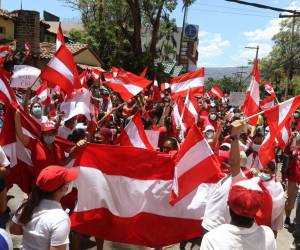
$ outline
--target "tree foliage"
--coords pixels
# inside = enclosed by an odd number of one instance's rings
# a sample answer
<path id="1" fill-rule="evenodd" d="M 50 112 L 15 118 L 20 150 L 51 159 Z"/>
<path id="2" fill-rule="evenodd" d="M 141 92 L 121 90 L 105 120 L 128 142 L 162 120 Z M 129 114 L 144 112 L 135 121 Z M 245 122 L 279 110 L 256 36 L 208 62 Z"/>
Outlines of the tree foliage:
<path id="1" fill-rule="evenodd" d="M 175 21 L 170 18 L 170 14 L 176 7 L 178 3 L 177 0 L 112 0 L 108 1 L 104 0 L 62 0 L 70 6 L 80 11 L 83 24 L 86 32 L 80 35 L 76 32 L 71 33 L 71 37 L 79 41 L 83 41 L 88 43 L 98 51 L 107 68 L 113 66 L 122 67 L 133 72 L 138 73 L 142 71 L 145 66 L 150 66 L 150 71 L 157 71 L 156 60 L 161 58 L 168 59 L 169 56 L 177 52 L 172 50 L 174 43 L 173 35 L 176 30 Z M 187 6 L 192 4 L 195 0 L 184 0 L 183 4 Z"/>
<path id="2" fill-rule="evenodd" d="M 263 78 L 268 80 L 272 82 L 278 95 L 283 95 L 286 84 L 288 77 L 291 81 L 291 84 L 289 92 L 290 95 L 295 95 L 300 93 L 300 33 L 299 35 L 300 18 L 296 18 L 295 26 L 295 30 L 293 42 L 293 46 L 291 47 L 292 24 L 292 20 L 285 20 L 281 22 L 280 26 L 280 30 L 273 38 L 274 44 L 271 51 L 268 56 L 262 59 L 261 64 L 261 74 Z M 288 76 L 288 69 L 290 66 L 290 73 Z"/>

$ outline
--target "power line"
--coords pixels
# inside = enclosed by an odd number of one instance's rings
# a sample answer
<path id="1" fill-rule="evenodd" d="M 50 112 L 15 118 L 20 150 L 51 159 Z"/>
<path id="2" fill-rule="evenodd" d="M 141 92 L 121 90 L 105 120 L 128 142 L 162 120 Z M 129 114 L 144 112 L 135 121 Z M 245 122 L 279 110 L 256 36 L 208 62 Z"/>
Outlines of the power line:
<path id="1" fill-rule="evenodd" d="M 192 8 L 188 11 L 202 11 L 214 13 L 227 14 L 231 14 L 245 16 L 253 16 L 267 18 L 277 18 L 277 16 L 273 16 L 259 15 L 243 13 L 236 12 L 222 11 L 213 10 L 205 9 L 200 9 Z"/>
<path id="2" fill-rule="evenodd" d="M 246 9 L 243 9 L 239 8 L 231 7 L 220 5 L 210 4 L 194 3 L 193 6 L 204 6 L 217 8 L 226 9 L 234 10 L 243 11 L 248 11 L 246 12 L 250 14 L 253 13 L 264 14 L 267 12 L 261 11 L 252 11 L 249 13 L 250 12 Z"/>

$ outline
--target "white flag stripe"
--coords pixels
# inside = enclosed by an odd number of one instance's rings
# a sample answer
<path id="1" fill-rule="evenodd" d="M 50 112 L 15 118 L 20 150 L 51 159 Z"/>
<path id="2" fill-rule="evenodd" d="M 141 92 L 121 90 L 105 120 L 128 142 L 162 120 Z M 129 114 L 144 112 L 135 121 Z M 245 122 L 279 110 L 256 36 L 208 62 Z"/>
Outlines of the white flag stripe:
<path id="1" fill-rule="evenodd" d="M 189 88 L 200 87 L 204 86 L 204 77 L 196 77 L 198 78 L 193 78 L 182 82 L 176 83 L 174 83 L 170 85 L 171 89 L 171 92 L 174 93 L 183 91 L 187 91 Z"/>
<path id="2" fill-rule="evenodd" d="M 194 116 L 195 120 L 197 120 L 197 118 L 198 114 L 196 109 L 195 108 L 193 104 L 190 100 L 188 100 L 187 107 L 191 114 Z"/>
<path id="3" fill-rule="evenodd" d="M 73 83 L 74 81 L 74 77 L 72 72 L 67 68 L 65 64 L 56 57 L 53 57 L 50 62 L 49 62 L 47 66 L 58 72 L 62 75 L 64 76 Z"/>
<path id="4" fill-rule="evenodd" d="M 259 105 L 259 98 L 260 100 L 259 93 L 259 85 L 256 81 L 255 77 L 253 75 L 252 77 L 250 87 L 250 95 L 253 100 L 258 107 Z"/>
<path id="5" fill-rule="evenodd" d="M 62 43 L 59 39 L 56 39 L 56 51 L 61 47 Z"/>
<path id="6" fill-rule="evenodd" d="M 282 137 L 283 142 L 286 144 L 288 143 L 289 138 L 289 134 L 286 128 L 287 127 L 283 127 L 281 131 Z"/>
<path id="7" fill-rule="evenodd" d="M 125 128 L 126 133 L 129 138 L 129 139 L 131 143 L 134 147 L 142 148 L 146 149 L 147 148 L 143 141 L 138 132 L 138 128 L 137 127 L 133 121 L 133 119 Z"/>
<path id="8" fill-rule="evenodd" d="M 8 90 L 5 84 L 1 78 L 0 81 L 0 91 L 3 92 L 10 102 L 12 101 L 12 99 Z"/>
<path id="9" fill-rule="evenodd" d="M 175 170 L 177 172 L 177 176 L 178 178 L 184 174 L 184 173 L 193 168 L 193 167 L 212 155 L 214 155 L 214 153 L 211 149 L 206 140 L 203 139 L 191 147 L 184 155 L 176 165 Z"/>
<path id="10" fill-rule="evenodd" d="M 144 89 L 140 87 L 132 84 L 127 84 L 122 81 L 118 79 L 106 79 L 112 83 L 121 85 L 128 90 L 131 94 L 135 96 L 136 95 Z"/>
<path id="11" fill-rule="evenodd" d="M 289 113 L 290 110 L 294 101 L 294 98 L 292 98 L 288 100 L 279 105 L 279 111 L 278 124 L 280 127 L 280 125 L 284 120 Z"/>
<path id="12" fill-rule="evenodd" d="M 87 211 L 94 209 L 107 208 L 113 214 L 117 216 L 128 218 L 140 213 L 149 213 L 169 217 L 200 220 L 203 216 L 205 207 L 208 197 L 208 190 L 215 186 L 203 184 L 199 186 L 197 190 L 193 191 L 173 207 L 169 203 L 169 197 L 172 187 L 173 180 L 140 180 L 122 176 L 106 175 L 97 169 L 80 166 L 78 179 L 74 182 L 78 190 L 78 202 L 76 212 Z M 109 192 L 104 191 L 109 189 Z M 89 184 L 87 189 L 87 183 Z M 86 195 L 88 191 L 89 195 Z"/>

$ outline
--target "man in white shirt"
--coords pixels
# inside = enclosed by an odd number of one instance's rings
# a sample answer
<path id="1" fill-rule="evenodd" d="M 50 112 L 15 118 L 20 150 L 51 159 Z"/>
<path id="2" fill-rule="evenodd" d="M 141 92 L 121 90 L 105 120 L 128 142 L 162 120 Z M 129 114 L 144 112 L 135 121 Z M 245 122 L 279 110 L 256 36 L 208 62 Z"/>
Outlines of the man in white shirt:
<path id="1" fill-rule="evenodd" d="M 0 147 L 0 228 L 4 228 L 5 230 L 5 226 L 8 218 L 7 209 L 7 191 L 4 179 L 4 177 L 8 175 L 9 171 L 9 167 L 10 163 L 5 154 L 1 146 Z"/>
<path id="2" fill-rule="evenodd" d="M 257 183 L 256 179 L 243 179 L 233 184 L 229 193 L 228 202 L 231 219 L 231 223 L 222 225 L 204 235 L 200 250 L 251 250 L 255 249 L 264 250 L 276 250 L 276 243 L 274 235 L 271 229 L 266 226 L 258 226 L 255 222 L 255 217 L 263 202 L 263 191 Z"/>

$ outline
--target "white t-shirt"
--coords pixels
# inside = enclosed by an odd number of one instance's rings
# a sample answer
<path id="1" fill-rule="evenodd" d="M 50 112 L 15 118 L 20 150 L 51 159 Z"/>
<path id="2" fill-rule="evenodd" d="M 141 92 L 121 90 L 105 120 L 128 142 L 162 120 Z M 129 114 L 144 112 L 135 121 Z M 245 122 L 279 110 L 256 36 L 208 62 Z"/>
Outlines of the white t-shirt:
<path id="1" fill-rule="evenodd" d="M 3 167 L 7 167 L 11 164 L 10 163 L 3 150 L 1 146 L 0 147 L 0 166 Z"/>
<path id="2" fill-rule="evenodd" d="M 22 250 L 49 250 L 49 246 L 54 246 L 67 245 L 69 244 L 70 220 L 68 216 L 62 208 L 60 203 L 47 199 L 43 199 L 40 203 L 38 207 L 34 211 L 31 221 L 24 226 L 23 227 L 23 246 Z M 14 216 L 12 220 L 15 224 L 22 224 L 18 222 L 17 216 Z"/>
<path id="3" fill-rule="evenodd" d="M 276 243 L 274 235 L 272 231 L 269 227 L 265 226 L 259 226 L 255 223 L 249 228 L 245 228 L 239 227 L 229 224 L 224 224 L 213 230 L 204 235 L 201 245 L 200 250 L 251 250 L 255 249 L 260 250 L 276 250 Z"/>
<path id="4" fill-rule="evenodd" d="M 272 198 L 272 215 L 271 228 L 275 231 L 277 231 L 283 228 L 284 216 L 285 199 L 284 195 L 284 191 L 282 186 L 280 182 L 277 182 L 273 179 L 269 181 L 264 181 L 263 184 L 269 192 Z"/>
<path id="5" fill-rule="evenodd" d="M 49 120 L 47 116 L 41 116 L 41 118 L 37 118 L 32 115 L 32 118 L 40 124 L 47 122 Z"/>

